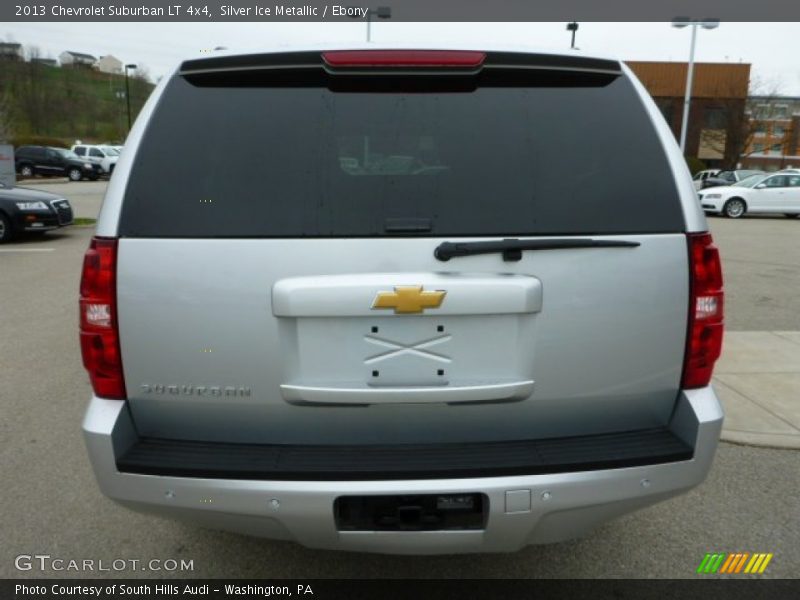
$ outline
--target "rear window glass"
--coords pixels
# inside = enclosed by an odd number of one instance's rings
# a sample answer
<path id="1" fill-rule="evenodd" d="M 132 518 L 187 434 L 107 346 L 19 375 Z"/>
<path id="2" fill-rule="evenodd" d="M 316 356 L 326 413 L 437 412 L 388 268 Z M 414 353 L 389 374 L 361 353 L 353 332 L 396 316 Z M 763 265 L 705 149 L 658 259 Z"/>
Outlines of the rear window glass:
<path id="1" fill-rule="evenodd" d="M 429 91 L 419 85 L 403 89 L 313 85 L 194 85 L 178 74 L 168 83 L 139 146 L 126 191 L 119 234 L 140 237 L 304 237 L 409 235 L 456 236 L 645 233 L 676 232 L 684 228 L 677 192 L 664 152 L 639 98 L 626 78 L 618 77 L 599 85 L 569 79 L 567 84 L 505 85 L 495 79 L 491 85 L 447 89 L 438 84 Z"/>

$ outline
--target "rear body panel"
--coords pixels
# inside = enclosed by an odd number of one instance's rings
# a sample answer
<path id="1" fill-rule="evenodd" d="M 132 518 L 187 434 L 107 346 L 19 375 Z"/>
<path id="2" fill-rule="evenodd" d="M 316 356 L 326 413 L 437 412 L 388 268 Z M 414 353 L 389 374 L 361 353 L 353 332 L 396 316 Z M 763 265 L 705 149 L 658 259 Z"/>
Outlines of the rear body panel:
<path id="1" fill-rule="evenodd" d="M 563 250 L 527 253 L 519 263 L 504 263 L 497 254 L 454 259 L 445 265 L 432 257 L 438 239 L 350 240 L 120 240 L 118 292 L 123 361 L 131 411 L 142 435 L 220 441 L 287 443 L 402 443 L 505 440 L 563 436 L 663 426 L 671 414 L 677 393 L 685 341 L 688 286 L 686 242 L 683 235 L 630 236 L 642 245 L 632 249 Z M 424 406 L 390 399 L 365 406 L 295 406 L 282 396 L 281 385 L 364 388 L 384 382 L 371 373 L 384 370 L 389 381 L 401 386 L 476 385 L 476 378 L 492 383 L 534 381 L 534 393 L 515 401 L 457 405 L 433 401 Z M 401 285 L 427 284 L 446 291 L 450 280 L 457 281 L 439 309 L 428 309 L 424 315 L 406 315 L 371 309 L 376 293 Z M 533 303 L 505 306 L 500 292 L 485 294 L 482 305 L 459 304 L 470 282 L 493 277 L 536 281 Z M 324 276 L 318 282 L 305 309 L 283 307 L 275 317 L 274 295 L 297 278 Z M 390 347 L 366 341 L 370 336 L 407 346 L 450 335 L 442 344 L 428 348 L 447 360 L 404 354 L 377 363 L 368 361 Z M 344 277 L 359 282 L 366 273 L 371 278 L 353 293 L 361 299 L 348 312 L 336 298 Z"/>

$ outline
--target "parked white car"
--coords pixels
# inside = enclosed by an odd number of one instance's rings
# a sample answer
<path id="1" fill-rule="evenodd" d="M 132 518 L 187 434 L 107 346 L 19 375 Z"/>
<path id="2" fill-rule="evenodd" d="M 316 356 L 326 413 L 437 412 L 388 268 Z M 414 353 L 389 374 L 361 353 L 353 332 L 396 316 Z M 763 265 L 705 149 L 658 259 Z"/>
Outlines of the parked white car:
<path id="1" fill-rule="evenodd" d="M 723 186 L 708 188 L 698 193 L 701 205 L 705 212 L 737 218 L 749 213 L 774 213 L 783 214 L 788 217 L 800 217 L 800 173 L 782 172 L 768 175 L 754 175 L 730 186 Z"/>
<path id="2" fill-rule="evenodd" d="M 81 158 L 89 162 L 100 165 L 104 174 L 111 175 L 119 157 L 119 152 L 114 147 L 106 145 L 90 145 L 82 144 L 72 146 L 71 150 Z"/>

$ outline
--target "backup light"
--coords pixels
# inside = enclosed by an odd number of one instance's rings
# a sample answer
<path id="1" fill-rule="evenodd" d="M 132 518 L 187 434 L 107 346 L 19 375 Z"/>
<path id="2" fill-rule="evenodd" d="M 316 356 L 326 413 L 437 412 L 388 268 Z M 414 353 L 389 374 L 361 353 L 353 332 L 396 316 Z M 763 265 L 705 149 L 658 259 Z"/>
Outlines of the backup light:
<path id="1" fill-rule="evenodd" d="M 705 296 L 696 298 L 695 318 L 699 320 L 704 319 L 710 319 L 715 317 L 720 311 L 720 303 L 718 298 L 710 296 Z"/>
<path id="2" fill-rule="evenodd" d="M 101 327 L 106 328 L 112 325 L 110 304 L 95 304 L 87 303 L 85 306 L 86 323 L 95 327 Z"/>

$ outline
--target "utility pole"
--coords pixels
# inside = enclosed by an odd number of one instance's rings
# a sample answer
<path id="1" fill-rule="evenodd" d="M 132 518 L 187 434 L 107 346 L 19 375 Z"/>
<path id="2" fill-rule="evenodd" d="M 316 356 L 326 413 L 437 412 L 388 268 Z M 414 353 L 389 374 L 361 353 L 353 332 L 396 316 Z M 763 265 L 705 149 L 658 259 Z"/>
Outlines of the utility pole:
<path id="1" fill-rule="evenodd" d="M 686 141 L 693 80 L 694 61 L 697 27 L 700 26 L 706 29 L 713 29 L 719 26 L 719 19 L 693 19 L 686 17 L 678 17 L 672 20 L 672 26 L 676 28 L 683 28 L 687 26 L 691 26 L 692 30 L 690 50 L 687 73 L 680 137 L 680 149 L 685 156 L 686 150 Z"/>
<path id="2" fill-rule="evenodd" d="M 129 69 L 134 69 L 138 68 L 136 64 L 126 64 L 124 68 L 125 76 L 125 92 L 127 108 L 127 112 L 128 132 L 129 134 L 131 127 L 131 109 L 130 100 L 129 81 L 129 77 L 128 73 Z"/>
<path id="3" fill-rule="evenodd" d="M 575 41 L 576 33 L 580 25 L 576 22 L 571 22 L 567 24 L 566 29 L 571 32 L 571 49 L 575 49 Z"/>

